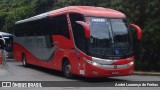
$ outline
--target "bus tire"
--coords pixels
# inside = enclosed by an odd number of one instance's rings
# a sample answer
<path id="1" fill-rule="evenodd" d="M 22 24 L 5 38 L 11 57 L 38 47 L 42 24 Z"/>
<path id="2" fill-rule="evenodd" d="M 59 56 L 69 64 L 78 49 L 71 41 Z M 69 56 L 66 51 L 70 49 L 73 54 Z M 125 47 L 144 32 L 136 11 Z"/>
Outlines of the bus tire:
<path id="1" fill-rule="evenodd" d="M 22 57 L 22 64 L 24 67 L 28 67 L 26 66 L 28 65 L 26 61 L 26 56 L 24 54 Z"/>
<path id="2" fill-rule="evenodd" d="M 63 67 L 63 73 L 65 77 L 69 79 L 73 78 L 73 75 L 71 73 L 71 68 L 70 64 L 68 60 L 66 60 L 65 62 L 64 60 Z"/>

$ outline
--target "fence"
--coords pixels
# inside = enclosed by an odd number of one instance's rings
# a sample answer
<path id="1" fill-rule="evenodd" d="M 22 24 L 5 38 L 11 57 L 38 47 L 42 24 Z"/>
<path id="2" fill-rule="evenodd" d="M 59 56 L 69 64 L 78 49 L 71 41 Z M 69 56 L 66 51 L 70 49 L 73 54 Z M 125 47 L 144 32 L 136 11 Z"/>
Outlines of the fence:
<path id="1" fill-rule="evenodd" d="M 153 46 L 149 45 L 151 46 L 147 45 L 149 46 L 144 45 L 146 46 L 140 51 L 142 51 L 141 54 L 142 52 L 141 56 L 140 53 L 135 54 L 136 57 L 135 62 L 135 70 L 138 71 L 151 71 L 160 72 L 160 48 L 157 48 L 158 46 L 157 47 L 152 45 Z"/>
<path id="2" fill-rule="evenodd" d="M 0 70 L 7 69 L 8 67 L 7 63 L 6 62 L 6 54 L 4 50 L 0 49 Z"/>

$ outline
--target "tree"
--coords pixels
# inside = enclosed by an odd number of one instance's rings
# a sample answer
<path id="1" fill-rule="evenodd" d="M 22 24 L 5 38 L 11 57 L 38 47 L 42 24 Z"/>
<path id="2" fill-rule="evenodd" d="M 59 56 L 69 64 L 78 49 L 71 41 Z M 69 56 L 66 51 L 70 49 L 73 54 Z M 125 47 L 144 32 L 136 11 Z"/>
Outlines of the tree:
<path id="1" fill-rule="evenodd" d="M 34 9 L 35 13 L 35 15 L 40 14 L 46 12 L 50 10 L 52 10 L 53 4 L 54 4 L 54 0 L 32 0 L 31 5 Z"/>

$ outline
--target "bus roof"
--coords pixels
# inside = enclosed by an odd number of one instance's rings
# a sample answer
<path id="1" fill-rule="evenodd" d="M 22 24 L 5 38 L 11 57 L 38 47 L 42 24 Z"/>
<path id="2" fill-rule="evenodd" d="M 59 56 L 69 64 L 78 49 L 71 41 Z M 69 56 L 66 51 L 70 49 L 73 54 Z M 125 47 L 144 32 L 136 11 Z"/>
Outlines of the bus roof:
<path id="1" fill-rule="evenodd" d="M 55 10 L 48 12 L 35 16 L 32 17 L 27 19 L 21 20 L 16 22 L 16 24 L 25 22 L 32 21 L 39 19 L 46 18 L 44 17 L 50 16 L 50 17 L 62 14 L 69 13 L 77 13 L 84 14 L 86 16 L 93 16 L 102 17 L 117 18 L 125 18 L 126 16 L 122 13 L 118 11 L 112 9 L 100 7 L 88 6 L 70 6 L 66 7 Z"/>

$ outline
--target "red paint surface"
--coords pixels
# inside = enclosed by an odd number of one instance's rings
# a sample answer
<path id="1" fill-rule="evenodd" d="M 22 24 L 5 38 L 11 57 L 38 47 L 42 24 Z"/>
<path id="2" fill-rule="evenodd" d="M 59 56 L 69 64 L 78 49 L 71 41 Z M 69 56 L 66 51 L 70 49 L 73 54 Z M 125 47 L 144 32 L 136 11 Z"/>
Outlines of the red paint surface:
<path id="1" fill-rule="evenodd" d="M 53 12 L 48 16 L 53 16 L 62 14 L 71 13 L 79 13 L 83 14 L 87 16 L 91 16 L 104 17 L 110 17 L 114 18 L 112 17 L 117 18 L 125 18 L 126 16 L 122 13 L 118 11 L 112 9 L 99 7 L 84 6 L 68 6 L 70 7 L 66 7 L 59 9 L 51 11 Z"/>

